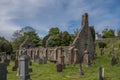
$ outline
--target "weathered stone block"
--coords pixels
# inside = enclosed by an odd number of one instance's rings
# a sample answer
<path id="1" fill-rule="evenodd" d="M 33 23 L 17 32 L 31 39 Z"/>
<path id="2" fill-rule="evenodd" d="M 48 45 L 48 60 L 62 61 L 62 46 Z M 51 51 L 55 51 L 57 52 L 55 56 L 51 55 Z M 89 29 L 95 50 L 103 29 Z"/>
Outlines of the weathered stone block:
<path id="1" fill-rule="evenodd" d="M 62 72 L 62 64 L 57 64 L 56 68 L 57 66 L 57 72 Z"/>

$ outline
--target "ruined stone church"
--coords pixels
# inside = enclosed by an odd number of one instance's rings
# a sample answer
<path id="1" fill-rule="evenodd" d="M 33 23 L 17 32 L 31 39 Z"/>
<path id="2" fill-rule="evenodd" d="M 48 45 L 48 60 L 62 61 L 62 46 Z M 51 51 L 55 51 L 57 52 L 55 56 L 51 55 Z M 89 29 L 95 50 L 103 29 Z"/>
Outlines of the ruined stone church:
<path id="1" fill-rule="evenodd" d="M 73 46 L 78 49 L 78 53 L 80 57 L 78 58 L 82 58 L 84 55 L 84 51 L 87 50 L 88 50 L 90 57 L 92 60 L 94 58 L 95 50 L 95 46 L 93 38 L 92 33 L 90 29 L 88 18 L 88 14 L 86 13 L 82 15 L 82 19 L 81 28 L 77 35 L 77 36 L 74 41 L 72 45 Z"/>
<path id="2" fill-rule="evenodd" d="M 61 46 L 61 55 L 65 57 L 64 58 L 65 63 L 69 64 L 73 64 L 78 63 L 83 60 L 84 52 L 86 49 L 89 53 L 90 59 L 91 61 L 94 57 L 95 51 L 95 47 L 93 38 L 89 25 L 88 18 L 88 14 L 86 13 L 82 15 L 82 23 L 81 28 L 76 37 L 71 45 L 72 46 Z M 57 61 L 59 57 L 58 54 L 59 54 L 59 50 L 58 52 L 59 48 L 57 47 L 53 47 L 51 48 L 33 48 L 27 49 L 27 54 L 32 58 L 30 59 L 34 59 L 34 61 L 39 58 L 42 59 L 45 57 L 49 60 L 53 61 Z M 21 51 L 22 50 L 20 50 L 15 53 L 19 55 L 20 55 Z M 28 45 L 26 44 L 25 44 L 26 46 Z M 22 45 L 24 45 L 23 43 Z"/>

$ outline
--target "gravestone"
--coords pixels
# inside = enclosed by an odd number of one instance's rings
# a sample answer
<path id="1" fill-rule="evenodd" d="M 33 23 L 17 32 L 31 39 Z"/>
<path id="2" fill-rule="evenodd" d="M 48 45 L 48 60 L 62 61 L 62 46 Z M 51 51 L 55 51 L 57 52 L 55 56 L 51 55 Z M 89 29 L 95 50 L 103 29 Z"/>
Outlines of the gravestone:
<path id="1" fill-rule="evenodd" d="M 73 64 L 74 60 L 73 56 L 74 58 L 74 52 L 73 54 L 74 47 L 70 47 L 68 50 L 68 58 L 69 64 Z"/>
<path id="2" fill-rule="evenodd" d="M 65 61 L 65 56 L 63 55 L 61 56 L 61 60 L 62 64 L 61 62 L 62 66 L 62 69 L 65 69 L 65 63 L 64 59 Z"/>
<path id="3" fill-rule="evenodd" d="M 33 62 L 35 62 L 35 54 L 34 52 L 32 56 Z"/>
<path id="4" fill-rule="evenodd" d="M 7 67 L 5 63 L 0 63 L 0 80 L 7 80 Z"/>
<path id="5" fill-rule="evenodd" d="M 80 75 L 84 75 L 84 72 L 82 68 L 82 63 L 80 63 L 80 70 L 79 68 Z"/>
<path id="6" fill-rule="evenodd" d="M 32 80 L 30 78 L 28 65 L 29 59 L 30 58 L 26 55 L 26 51 L 23 51 L 24 54 L 21 55 L 19 59 L 19 80 Z"/>
<path id="7" fill-rule="evenodd" d="M 43 59 L 39 58 L 39 64 L 43 64 Z"/>
<path id="8" fill-rule="evenodd" d="M 83 63 L 86 64 L 87 67 L 91 66 L 90 65 L 90 56 L 88 50 L 85 50 L 84 52 Z"/>
<path id="9" fill-rule="evenodd" d="M 103 80 L 102 74 L 103 72 L 102 71 L 102 67 L 99 67 L 98 72 L 98 80 Z"/>
<path id="10" fill-rule="evenodd" d="M 119 58 L 116 56 L 117 57 L 113 56 L 112 55 L 111 61 L 111 65 L 114 65 L 118 63 Z"/>
<path id="11" fill-rule="evenodd" d="M 57 60 L 57 66 L 56 64 L 57 68 L 57 72 L 62 72 L 62 67 L 63 69 L 62 64 L 62 58 L 61 60 L 62 52 L 62 47 L 59 47 L 57 50 L 58 57 Z"/>
<path id="12" fill-rule="evenodd" d="M 75 65 L 78 61 L 77 60 L 78 54 L 77 56 L 78 52 L 78 49 L 75 48 L 74 51 L 74 60 L 73 65 Z"/>
<path id="13" fill-rule="evenodd" d="M 47 57 L 44 57 L 43 62 L 43 64 L 47 64 Z"/>

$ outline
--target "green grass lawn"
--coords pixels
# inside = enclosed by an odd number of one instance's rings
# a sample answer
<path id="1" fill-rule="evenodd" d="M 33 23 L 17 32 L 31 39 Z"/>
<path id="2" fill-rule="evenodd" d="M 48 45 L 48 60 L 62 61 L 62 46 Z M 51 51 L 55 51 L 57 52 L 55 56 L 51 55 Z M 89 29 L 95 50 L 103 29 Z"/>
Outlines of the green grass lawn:
<path id="1" fill-rule="evenodd" d="M 119 63 L 113 66 L 110 65 L 110 58 L 108 56 L 108 52 L 110 51 L 110 47 L 113 42 L 110 43 L 109 41 L 108 46 L 104 55 L 102 56 L 99 55 L 99 49 L 97 48 L 96 47 L 97 57 L 95 61 L 94 60 L 95 64 L 93 64 L 89 67 L 85 67 L 87 66 L 83 65 L 84 74 L 83 76 L 79 75 L 79 64 L 75 65 L 76 66 L 70 65 L 66 65 L 66 69 L 63 70 L 63 72 L 57 73 L 56 70 L 56 65 L 53 63 L 48 62 L 47 64 L 39 64 L 36 62 L 34 62 L 32 66 L 31 66 L 33 70 L 32 74 L 31 72 L 30 75 L 31 79 L 34 80 L 97 80 L 98 76 L 98 68 L 99 66 L 103 67 L 105 72 L 105 76 L 104 80 L 120 80 L 120 60 Z M 8 67 L 8 72 L 7 79 L 10 80 L 18 80 L 18 77 L 16 75 L 17 72 L 12 71 L 13 62 L 12 61 Z M 120 54 L 120 50 L 116 50 L 115 53 Z M 117 44 L 115 44 L 115 47 L 117 47 Z"/>

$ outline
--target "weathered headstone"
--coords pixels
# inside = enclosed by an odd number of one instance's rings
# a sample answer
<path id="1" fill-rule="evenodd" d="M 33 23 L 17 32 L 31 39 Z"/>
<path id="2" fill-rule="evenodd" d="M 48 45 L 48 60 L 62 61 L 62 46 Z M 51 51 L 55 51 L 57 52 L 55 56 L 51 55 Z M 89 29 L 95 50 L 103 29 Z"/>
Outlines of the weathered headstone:
<path id="1" fill-rule="evenodd" d="M 74 51 L 74 60 L 73 65 L 74 65 L 78 62 L 77 59 L 78 49 L 75 48 Z"/>
<path id="2" fill-rule="evenodd" d="M 83 63 L 86 64 L 87 67 L 91 66 L 90 65 L 90 56 L 88 51 L 86 49 L 84 52 Z"/>
<path id="3" fill-rule="evenodd" d="M 102 73 L 102 67 L 99 67 L 98 72 L 98 80 L 103 80 Z"/>
<path id="4" fill-rule="evenodd" d="M 80 71 L 79 69 L 80 75 L 84 75 L 84 72 L 82 68 L 82 63 L 80 61 Z"/>
<path id="5" fill-rule="evenodd" d="M 19 80 L 32 80 L 30 78 L 28 65 L 29 59 L 29 58 L 26 54 L 22 54 L 19 59 Z M 23 52 L 23 53 L 27 53 L 25 52 L 27 51 Z"/>
<path id="6" fill-rule="evenodd" d="M 114 65 L 118 63 L 119 58 L 114 56 L 112 56 L 111 60 L 110 64 L 111 62 L 111 65 Z"/>
<path id="7" fill-rule="evenodd" d="M 43 62 L 43 64 L 47 64 L 47 57 L 44 57 Z"/>
<path id="8" fill-rule="evenodd" d="M 0 63 L 0 80 L 7 80 L 7 67 L 5 63 Z"/>
<path id="9" fill-rule="evenodd" d="M 68 51 L 69 60 L 69 64 L 73 64 L 74 60 L 73 56 L 75 55 L 73 53 L 74 47 L 70 47 Z"/>
<path id="10" fill-rule="evenodd" d="M 62 72 L 62 67 L 63 69 L 62 64 L 62 58 L 61 60 L 62 52 L 62 47 L 59 47 L 57 51 L 58 52 L 57 55 L 58 53 L 57 65 L 57 72 Z"/>
<path id="11" fill-rule="evenodd" d="M 62 64 L 62 68 L 65 69 L 65 63 L 64 59 L 65 61 L 65 57 L 62 53 L 61 60 Z"/>
<path id="12" fill-rule="evenodd" d="M 32 58 L 34 63 L 35 61 L 35 54 L 34 52 L 32 56 L 34 56 Z"/>
<path id="13" fill-rule="evenodd" d="M 43 59 L 39 58 L 39 64 L 43 64 Z"/>

